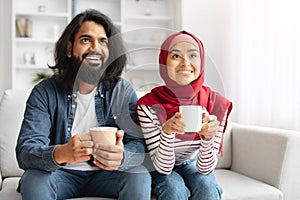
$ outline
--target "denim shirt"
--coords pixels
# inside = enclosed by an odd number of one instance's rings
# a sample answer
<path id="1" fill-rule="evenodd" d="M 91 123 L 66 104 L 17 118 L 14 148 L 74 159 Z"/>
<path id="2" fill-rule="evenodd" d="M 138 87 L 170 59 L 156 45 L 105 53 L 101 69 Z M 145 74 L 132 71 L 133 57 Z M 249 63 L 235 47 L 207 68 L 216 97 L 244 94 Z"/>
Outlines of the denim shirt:
<path id="1" fill-rule="evenodd" d="M 20 168 L 24 170 L 32 168 L 49 171 L 53 171 L 61 167 L 55 161 L 53 155 L 54 150 L 57 145 L 64 144 L 68 142 L 72 136 L 71 132 L 77 105 L 76 102 L 76 92 L 69 92 L 57 87 L 54 76 L 49 79 L 44 80 L 34 87 L 26 103 L 26 107 L 22 124 L 17 142 L 16 149 L 17 160 Z M 124 79 L 120 79 L 111 90 L 105 90 L 101 82 L 95 97 L 95 106 L 97 118 L 99 126 L 115 126 L 124 131 L 123 144 L 124 142 L 124 156 L 123 161 L 119 169 L 123 171 L 143 163 L 145 152 L 145 146 L 141 130 L 137 122 L 135 111 L 137 96 L 131 84 Z"/>

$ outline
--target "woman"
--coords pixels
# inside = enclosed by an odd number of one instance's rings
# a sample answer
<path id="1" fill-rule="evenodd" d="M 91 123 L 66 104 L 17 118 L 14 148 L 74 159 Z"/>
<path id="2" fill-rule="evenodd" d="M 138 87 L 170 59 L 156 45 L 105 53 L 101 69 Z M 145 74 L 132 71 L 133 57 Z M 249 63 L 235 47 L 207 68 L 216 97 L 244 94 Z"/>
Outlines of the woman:
<path id="1" fill-rule="evenodd" d="M 221 199 L 222 190 L 217 183 L 213 172 L 217 164 L 217 156 L 222 150 L 222 138 L 226 128 L 227 120 L 232 108 L 232 103 L 224 97 L 213 91 L 208 87 L 203 85 L 204 81 L 204 49 L 201 41 L 195 36 L 185 31 L 180 31 L 169 36 L 164 42 L 161 47 L 159 58 L 160 74 L 166 85 L 155 88 L 139 100 L 137 104 L 137 114 L 143 131 L 149 154 L 156 171 L 152 172 L 152 191 L 159 199 L 168 200 L 174 199 L 179 200 L 193 199 L 198 200 L 216 200 Z M 182 116 L 179 110 L 179 105 L 201 105 L 204 109 L 202 123 L 206 123 L 199 132 L 191 133 L 184 133 L 185 124 L 182 121 Z"/>

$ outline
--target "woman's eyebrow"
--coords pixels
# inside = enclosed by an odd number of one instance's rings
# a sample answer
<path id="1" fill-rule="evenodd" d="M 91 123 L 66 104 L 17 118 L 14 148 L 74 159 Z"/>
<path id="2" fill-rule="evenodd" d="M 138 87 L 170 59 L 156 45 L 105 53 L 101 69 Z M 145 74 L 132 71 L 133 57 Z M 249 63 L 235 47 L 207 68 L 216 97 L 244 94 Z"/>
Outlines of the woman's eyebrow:
<path id="1" fill-rule="evenodd" d="M 193 51 L 198 52 L 199 52 L 198 49 L 190 49 L 186 52 L 195 52 Z"/>
<path id="2" fill-rule="evenodd" d="M 175 52 L 180 53 L 181 51 L 177 49 L 171 49 L 170 51 L 169 49 L 169 53 Z"/>
<path id="3" fill-rule="evenodd" d="M 175 52 L 180 53 L 182 52 L 178 49 L 172 49 L 168 52 L 170 53 Z M 188 52 L 199 52 L 198 49 L 194 48 L 196 49 L 190 49 L 186 51 Z"/>

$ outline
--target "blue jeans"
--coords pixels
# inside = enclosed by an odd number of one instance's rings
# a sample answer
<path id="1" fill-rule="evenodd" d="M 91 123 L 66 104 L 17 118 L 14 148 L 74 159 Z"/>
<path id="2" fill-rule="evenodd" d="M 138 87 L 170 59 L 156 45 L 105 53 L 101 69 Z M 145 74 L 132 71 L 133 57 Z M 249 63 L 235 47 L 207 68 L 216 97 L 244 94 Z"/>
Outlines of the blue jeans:
<path id="1" fill-rule="evenodd" d="M 207 175 L 199 173 L 197 169 L 194 161 L 189 163 L 175 166 L 171 174 L 168 175 L 160 174 L 157 171 L 151 172 L 152 180 L 152 193 L 156 195 L 159 200 L 213 200 L 221 200 L 222 191 L 221 187 L 217 183 L 215 177 L 213 173 Z"/>
<path id="2" fill-rule="evenodd" d="M 60 199 L 65 199 L 79 197 L 104 197 L 117 198 L 121 200 L 149 200 L 151 195 L 151 178 L 144 168 L 141 173 L 126 171 L 127 172 L 119 171 L 107 171 L 103 170 L 95 171 L 83 171 L 59 169 L 53 172 L 49 172 L 33 169 L 28 170 L 27 169 L 21 179 L 20 188 L 23 200 L 38 200 L 45 199 L 49 200 Z M 139 170 L 144 167 L 138 166 Z M 134 167 L 131 171 L 135 169 Z"/>

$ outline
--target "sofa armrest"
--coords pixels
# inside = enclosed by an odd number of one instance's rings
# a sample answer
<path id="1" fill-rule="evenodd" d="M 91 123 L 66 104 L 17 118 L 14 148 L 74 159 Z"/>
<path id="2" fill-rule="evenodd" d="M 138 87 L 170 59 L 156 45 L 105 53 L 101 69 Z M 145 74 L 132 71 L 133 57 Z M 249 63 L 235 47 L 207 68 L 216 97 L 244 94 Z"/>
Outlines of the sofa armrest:
<path id="1" fill-rule="evenodd" d="M 236 172 L 243 174 L 247 176 L 264 182 L 274 186 L 284 192 L 285 199 L 300 199 L 300 194 L 297 187 L 300 183 L 300 158 L 297 154 L 300 144 L 300 132 L 296 131 L 272 128 L 253 126 L 241 125 L 233 123 L 232 130 L 232 164 L 231 169 Z"/>

